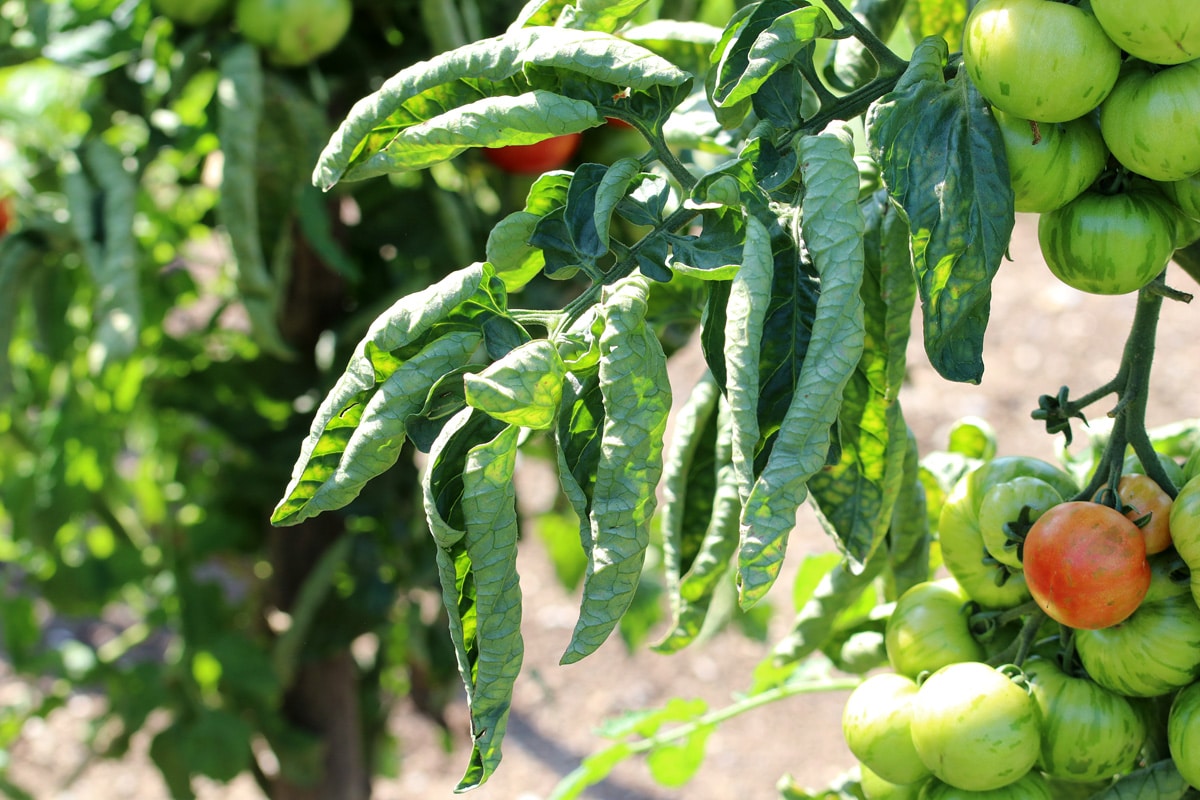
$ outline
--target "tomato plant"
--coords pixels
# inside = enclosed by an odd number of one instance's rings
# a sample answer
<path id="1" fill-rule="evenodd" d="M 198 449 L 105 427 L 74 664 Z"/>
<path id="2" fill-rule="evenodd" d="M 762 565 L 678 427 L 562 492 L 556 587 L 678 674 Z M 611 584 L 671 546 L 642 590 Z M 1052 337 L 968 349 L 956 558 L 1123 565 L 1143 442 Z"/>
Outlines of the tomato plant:
<path id="1" fill-rule="evenodd" d="M 246 0 L 200 24 L 172 24 L 148 2 L 7 1 L 0 89 L 0 177 L 20 199 L 22 222 L 0 241 L 0 545 L 9 582 L 0 597 L 6 661 L 55 695 L 25 716 L 45 715 L 80 683 L 109 687 L 116 751 L 153 717 L 151 753 L 175 797 L 191 797 L 193 779 L 253 774 L 274 797 L 367 788 L 390 702 L 409 690 L 437 717 L 461 680 L 466 791 L 497 773 L 526 653 L 519 561 L 535 532 L 579 606 L 561 640 L 563 665 L 614 645 L 672 653 L 740 629 L 769 651 L 727 707 L 675 698 L 602 728 L 613 740 L 564 778 L 554 797 L 575 798 L 626 758 L 643 757 L 655 781 L 678 788 L 697 775 L 709 734 L 732 716 L 822 690 L 854 691 L 844 734 L 867 763 L 826 793 L 1037 798 L 1047 786 L 1036 759 L 1065 774 L 1066 746 L 1043 732 L 1032 690 L 994 668 L 1054 658 L 1085 688 L 1153 698 L 1153 709 L 1197 677 L 1200 615 L 1192 594 L 1192 490 L 1185 485 L 1170 514 L 1174 545 L 1146 560 L 1149 586 L 1128 619 L 1097 631 L 1049 620 L 1029 590 L 1048 576 L 1037 527 L 1093 498 L 1115 506 L 1137 468 L 1170 496 L 1181 483 L 1170 467 L 1200 451 L 1200 423 L 1165 432 L 1146 428 L 1151 366 L 1187 349 L 1154 346 L 1162 306 L 1190 297 L 1175 278 L 1200 276 L 1192 198 L 1195 61 L 1147 67 L 1127 58 L 1082 3 L 1015 0 L 962 1 L 531 0 L 527 3 Z M 1081 393 L 1029 391 L 1034 420 L 1062 439 L 1061 464 L 1000 452 L 986 423 L 956 425 L 941 451 L 912 431 L 900 402 L 915 357 L 948 382 L 981 383 L 994 282 L 1013 246 L 1017 210 L 1042 213 L 1049 260 L 1096 291 L 1136 291 L 1128 334 L 1063 306 L 1047 324 L 1087 326 L 1097 360 L 1120 350 L 1113 378 Z M 831 546 L 802 560 L 790 594 L 794 621 L 768 648 L 790 538 L 807 503 Z M 126 629 L 56 651 L 48 620 L 74 614 L 133 620 Z M 1156 800 L 1171 796 L 1166 721 L 1143 715 Z M 1089 579 L 1109 556 L 1087 531 L 1054 542 Z M 528 520 L 523 470 L 535 463 L 554 475 L 546 518 Z M 1052 581 L 1053 608 L 1094 611 L 1106 598 Z M 179 664 L 146 664 L 119 651 L 152 633 Z M 620 147 L 587 147 L 530 164 L 527 151 L 606 137 Z M 1133 798 L 1150 779 L 1121 758 L 1113 792 Z M 1085 231 L 1075 216 L 1099 197 L 1118 212 Z M 488 159 L 521 154 L 528 179 L 510 179 Z M 688 379 L 667 366 L 679 350 L 697 355 Z M 1126 543 L 1146 538 L 1112 508 Z M 1173 27 L 1178 7 L 1149 4 Z M 930 582 L 944 565 L 957 586 Z M 1085 420 L 1083 453 L 1068 449 Z M 934 671 L 917 691 L 909 674 Z"/>
<path id="2" fill-rule="evenodd" d="M 1012 784 L 1027 774 L 1038 760 L 1041 744 L 1036 707 L 1028 692 L 1008 675 L 978 661 L 948 665 L 934 673 L 922 683 L 912 707 L 911 729 L 912 739 L 920 758 L 938 779 L 956 788 L 971 791 L 988 791 Z"/>
<path id="3" fill-rule="evenodd" d="M 1200 684 L 1194 683 L 1181 690 L 1175 697 L 1171 705 L 1168 723 L 1168 733 L 1169 751 L 1180 773 L 1187 782 L 1194 786 L 1200 783 Z"/>
<path id="4" fill-rule="evenodd" d="M 488 161 L 504 171 L 517 174 L 538 174 L 565 166 L 581 144 L 582 134 L 573 133 L 523 145 L 509 145 L 497 148 L 484 149 L 484 156 Z"/>
<path id="5" fill-rule="evenodd" d="M 963 42 L 963 57 L 968 73 L 981 94 L 994 106 L 1017 117 L 1042 122 L 1064 122 L 1082 117 L 1101 103 L 1115 85 L 1122 60 L 1120 50 L 1105 33 L 1093 15 L 1079 7 L 1045 0 L 985 0 L 976 5 L 967 21 Z M 1040 77 L 1030 81 L 1027 71 L 1036 68 Z"/>
<path id="6" fill-rule="evenodd" d="M 1033 524 L 1024 541 L 1024 572 L 1031 595 L 1050 617 L 1070 627 L 1092 629 L 1109 627 L 1125 619 L 1137 609 L 1150 585 L 1151 572 L 1146 556 L 1146 542 L 1138 528 L 1126 517 L 1111 507 L 1092 502 L 1072 501 L 1052 507 Z"/>

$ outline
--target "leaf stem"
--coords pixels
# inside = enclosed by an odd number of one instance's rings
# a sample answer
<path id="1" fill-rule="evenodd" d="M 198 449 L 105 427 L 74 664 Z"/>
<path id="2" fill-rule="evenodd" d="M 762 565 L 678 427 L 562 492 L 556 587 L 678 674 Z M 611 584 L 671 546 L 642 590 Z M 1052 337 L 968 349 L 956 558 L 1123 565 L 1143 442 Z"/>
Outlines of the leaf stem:
<path id="1" fill-rule="evenodd" d="M 838 0 L 828 0 L 826 7 L 847 30 L 848 34 L 859 40 L 862 44 L 875 59 L 878 65 L 879 76 L 897 76 L 907 68 L 908 62 L 893 51 L 848 8 Z"/>

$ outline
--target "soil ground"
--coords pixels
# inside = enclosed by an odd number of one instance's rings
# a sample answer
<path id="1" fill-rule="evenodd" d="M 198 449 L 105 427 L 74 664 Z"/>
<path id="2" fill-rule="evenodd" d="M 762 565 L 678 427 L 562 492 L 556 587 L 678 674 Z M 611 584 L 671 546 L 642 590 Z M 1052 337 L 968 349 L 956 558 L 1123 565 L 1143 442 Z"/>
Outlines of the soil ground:
<path id="1" fill-rule="evenodd" d="M 569 638 L 577 609 L 577 598 L 561 590 L 534 536 L 525 538 L 519 560 L 525 603 L 526 666 L 517 684 L 503 763 L 489 783 L 471 794 L 481 800 L 540 800 L 589 753 L 606 744 L 594 729 L 611 716 L 662 702 L 671 697 L 699 697 L 718 707 L 749 683 L 750 672 L 771 647 L 729 632 L 675 656 L 627 652 L 615 638 L 576 666 L 559 667 L 558 659 Z M 929 368 L 918 339 L 910 349 L 911 380 L 901 397 L 905 412 L 924 452 L 943 444 L 950 425 L 965 414 L 984 417 L 998 430 L 1000 453 L 1054 457 L 1054 442 L 1029 415 L 1039 396 L 1069 384 L 1075 396 L 1102 384 L 1115 373 L 1134 306 L 1133 296 L 1106 298 L 1084 295 L 1059 284 L 1047 271 L 1037 250 L 1034 218 L 1020 216 L 1011 254 L 994 283 L 993 311 L 985 348 L 986 373 L 981 386 L 947 384 Z M 583 795 L 594 800 L 775 800 L 775 783 L 785 772 L 813 788 L 823 786 L 852 765 L 838 726 L 844 692 L 794 698 L 747 714 L 722 725 L 710 738 L 706 762 L 692 783 L 673 791 L 656 786 L 636 758 L 618 768 L 609 780 Z M 39 800 L 167 800 L 166 791 L 146 756 L 144 738 L 124 762 L 89 761 L 81 741 L 103 698 L 80 694 L 46 722 L 28 726 L 11 756 L 11 778 Z M 465 711 L 453 713 L 454 747 L 448 751 L 434 727 L 402 704 L 393 722 L 401 750 L 400 777 L 378 781 L 377 800 L 448 799 L 467 764 L 469 749 Z M 1148 422 L 1153 425 L 1199 415 L 1200 358 L 1195 308 L 1169 301 L 1164 308 L 1159 340 L 1162 353 L 1155 366 Z M 807 554 L 832 548 L 808 512 L 802 513 L 788 551 L 792 569 Z M 256 800 L 262 796 L 247 778 L 228 785 L 197 784 L 198 795 L 205 800 Z M 777 606 L 770 634 L 778 638 L 790 624 L 790 574 L 784 574 L 768 600 Z M 0 703 L 12 702 L 25 688 L 0 672 Z M 679 376 L 695 375 L 696 353 L 684 351 L 673 366 Z M 544 486 L 552 477 L 530 471 L 523 477 L 530 486 Z M 1195 289 L 1181 272 L 1173 272 L 1173 282 L 1185 290 Z"/>

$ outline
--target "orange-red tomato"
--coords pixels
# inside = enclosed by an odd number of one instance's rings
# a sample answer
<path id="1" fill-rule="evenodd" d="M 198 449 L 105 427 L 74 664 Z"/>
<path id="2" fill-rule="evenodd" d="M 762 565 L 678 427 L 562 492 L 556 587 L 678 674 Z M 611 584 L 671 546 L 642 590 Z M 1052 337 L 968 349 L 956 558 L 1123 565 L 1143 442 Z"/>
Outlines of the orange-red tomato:
<path id="1" fill-rule="evenodd" d="M 496 148 L 487 148 L 483 150 L 485 157 L 494 165 L 507 172 L 519 174 L 539 174 L 563 166 L 575 152 L 583 137 L 577 132 L 547 139 L 528 145 L 512 145 Z"/>
<path id="2" fill-rule="evenodd" d="M 1122 504 L 1127 508 L 1124 516 L 1135 522 L 1149 515 L 1149 518 L 1140 528 L 1146 543 L 1146 554 L 1151 555 L 1165 551 L 1172 543 L 1169 521 L 1172 499 L 1154 480 L 1143 474 L 1125 474 L 1120 479 L 1118 493 Z"/>
<path id="3" fill-rule="evenodd" d="M 1131 520 L 1111 507 L 1088 501 L 1070 501 L 1049 509 L 1032 526 L 1024 542 L 1023 554 L 1024 574 L 1031 595 L 1052 619 L 1073 628 L 1098 629 L 1115 625 L 1130 616 L 1137 608 L 1149 587 L 1151 572 L 1146 556 L 1146 543 L 1143 534 Z"/>

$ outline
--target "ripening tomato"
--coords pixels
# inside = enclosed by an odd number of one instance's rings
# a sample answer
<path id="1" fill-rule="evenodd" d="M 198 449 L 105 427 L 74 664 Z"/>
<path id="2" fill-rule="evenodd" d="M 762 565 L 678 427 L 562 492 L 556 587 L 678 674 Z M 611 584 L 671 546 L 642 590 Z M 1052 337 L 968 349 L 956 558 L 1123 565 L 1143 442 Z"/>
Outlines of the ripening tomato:
<path id="1" fill-rule="evenodd" d="M 1155 191 L 1133 189 L 1110 195 L 1088 190 L 1062 207 L 1041 215 L 1038 222 L 1038 240 L 1044 259 L 1052 273 L 1067 285 L 1084 292 L 1106 295 L 1123 294 L 1136 291 L 1151 282 L 1166 266 L 1175 250 L 1176 214 L 1165 199 Z"/>
<path id="2" fill-rule="evenodd" d="M 993 115 L 999 126 L 1004 142 L 1016 211 L 1041 213 L 1061 207 L 1087 189 L 1099 176 L 1107 163 L 1109 155 L 1098 126 L 1091 116 L 1059 123 L 1036 123 L 993 108 Z"/>
<path id="3" fill-rule="evenodd" d="M 1195 113 L 1200 106 L 1200 59 L 1157 70 L 1142 62 L 1131 62 L 1122 73 L 1115 86 L 1100 108 L 1100 126 L 1105 143 L 1118 161 L 1131 171 L 1156 181 L 1176 181 L 1200 172 L 1200 115 Z"/>
<path id="4" fill-rule="evenodd" d="M 860 762 L 885 781 L 898 784 L 909 784 L 927 777 L 930 773 L 917 755 L 910 733 L 912 704 L 918 690 L 917 684 L 910 678 L 894 673 L 878 673 L 866 679 L 851 693 L 843 709 L 842 722 L 843 736 L 850 751 Z"/>
<path id="5" fill-rule="evenodd" d="M 511 145 L 495 148 L 485 148 L 483 152 L 488 161 L 506 172 L 517 174 L 538 174 L 561 167 L 568 161 L 578 148 L 583 136 L 579 132 L 545 139 L 529 145 Z"/>
<path id="6" fill-rule="evenodd" d="M 1200 786 L 1200 683 L 1195 683 L 1181 690 L 1172 702 L 1168 719 L 1168 748 L 1176 767 L 1187 783 L 1193 786 Z"/>
<path id="7" fill-rule="evenodd" d="M 1017 117 L 1045 122 L 1063 122 L 1084 116 L 1102 102 L 1116 83 L 1121 65 L 1121 51 L 1106 34 L 1092 14 L 1077 6 L 1045 0 L 982 0 L 967 19 L 962 50 L 967 73 L 984 98 L 994 106 Z"/>
<path id="8" fill-rule="evenodd" d="M 1087 501 L 1070 501 L 1049 509 L 1031 527 L 1024 544 L 1024 574 L 1031 594 L 1040 607 L 1054 620 L 1074 628 L 1097 629 L 1117 624 L 1135 612 L 1149 588 L 1151 572 L 1146 556 L 1145 539 L 1133 522 L 1111 507 Z"/>
<path id="9" fill-rule="evenodd" d="M 969 791 L 988 791 L 1013 783 L 1029 772 L 1039 757 L 1041 745 L 1036 706 L 1028 691 L 1002 672 L 980 662 L 967 662 L 947 666 L 935 672 L 922 683 L 912 704 L 911 729 L 912 740 L 922 761 L 938 779 L 957 788 Z"/>
<path id="10" fill-rule="evenodd" d="M 14 225 L 15 215 L 12 198 L 8 196 L 0 196 L 0 238 L 4 237 Z"/>
<path id="11" fill-rule="evenodd" d="M 1147 556 L 1163 552 L 1171 546 L 1170 517 L 1172 499 L 1154 480 L 1143 474 L 1124 474 L 1120 479 L 1118 492 L 1126 517 L 1135 522 L 1140 522 L 1139 527 L 1145 540 Z"/>
<path id="12" fill-rule="evenodd" d="M 1158 64 L 1179 64 L 1200 57 L 1200 4 L 1193 0 L 1091 0 L 1092 11 L 1108 35 L 1121 49 L 1139 59 Z"/>

